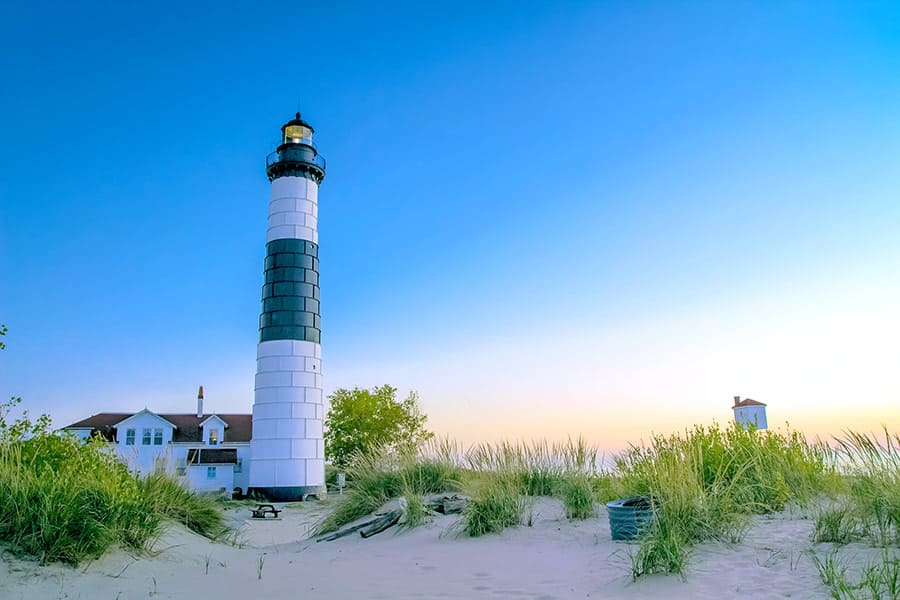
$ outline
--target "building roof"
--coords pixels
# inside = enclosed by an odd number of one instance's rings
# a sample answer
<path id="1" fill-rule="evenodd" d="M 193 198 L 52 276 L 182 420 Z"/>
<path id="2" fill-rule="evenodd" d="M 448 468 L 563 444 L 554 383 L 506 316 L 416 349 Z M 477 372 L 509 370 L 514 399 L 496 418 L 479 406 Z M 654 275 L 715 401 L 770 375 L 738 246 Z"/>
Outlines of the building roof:
<path id="1" fill-rule="evenodd" d="M 100 435 L 106 440 L 111 441 L 115 441 L 115 425 L 125 419 L 136 413 L 99 413 L 65 427 L 62 429 L 91 429 L 91 435 Z"/>
<path id="2" fill-rule="evenodd" d="M 766 406 L 766 404 L 761 402 L 756 401 L 748 398 L 735 404 L 732 408 L 737 408 L 749 406 Z"/>
<path id="3" fill-rule="evenodd" d="M 172 442 L 203 442 L 200 424 L 213 414 L 205 414 L 198 418 L 196 414 L 157 414 L 174 425 Z M 100 413 L 67 426 L 62 429 L 85 429 L 90 428 L 92 435 L 97 434 L 110 441 L 116 441 L 116 424 L 132 416 L 137 413 Z M 249 442 L 252 435 L 252 414 L 217 414 L 227 425 L 222 439 L 222 443 L 235 442 Z"/>
<path id="4" fill-rule="evenodd" d="M 142 415 L 149 415 L 153 418 L 169 426 L 174 428 L 176 426 L 169 421 L 163 416 L 153 412 L 146 408 L 144 408 L 139 412 L 129 416 L 125 416 L 123 420 L 118 423 L 114 424 L 114 428 L 117 429 L 123 426 L 123 423 L 134 418 L 138 417 Z"/>

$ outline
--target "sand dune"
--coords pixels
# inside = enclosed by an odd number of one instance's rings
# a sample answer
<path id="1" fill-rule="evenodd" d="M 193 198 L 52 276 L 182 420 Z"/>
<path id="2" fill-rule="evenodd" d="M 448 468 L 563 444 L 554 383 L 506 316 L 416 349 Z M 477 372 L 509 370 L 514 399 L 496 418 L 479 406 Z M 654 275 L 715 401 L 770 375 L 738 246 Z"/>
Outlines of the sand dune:
<path id="1" fill-rule="evenodd" d="M 438 515 L 428 524 L 412 530 L 394 528 L 367 540 L 354 535 L 331 542 L 317 543 L 307 538 L 309 528 L 335 500 L 287 507 L 281 520 L 251 520 L 246 506 L 227 511 L 237 532 L 230 542 L 211 542 L 180 527 L 170 527 L 155 545 L 153 555 L 133 556 L 119 550 L 77 569 L 61 565 L 43 566 L 3 553 L 0 563 L 0 597 L 5 600 L 179 598 L 304 598 L 308 597 L 389 599 L 396 598 L 520 598 L 524 599 L 621 598 L 713 599 L 724 598 L 825 598 L 829 594 L 805 551 L 811 547 L 812 522 L 796 512 L 756 517 L 742 544 L 709 543 L 696 546 L 685 581 L 672 575 L 653 575 L 631 582 L 628 556 L 637 546 L 612 540 L 603 508 L 595 520 L 568 522 L 558 501 L 538 498 L 532 509 L 532 524 L 475 539 L 458 535 L 457 517 Z M 851 545 L 840 551 L 860 564 L 878 553 L 876 549 Z M 818 544 L 819 552 L 830 550 L 830 544 Z"/>

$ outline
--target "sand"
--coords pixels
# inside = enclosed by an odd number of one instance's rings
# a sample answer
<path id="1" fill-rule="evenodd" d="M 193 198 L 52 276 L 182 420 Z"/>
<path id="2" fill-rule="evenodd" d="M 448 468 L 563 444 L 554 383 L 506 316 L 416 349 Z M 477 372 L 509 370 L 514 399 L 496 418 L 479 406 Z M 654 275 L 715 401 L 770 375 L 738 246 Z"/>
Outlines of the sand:
<path id="1" fill-rule="evenodd" d="M 309 528 L 336 499 L 286 507 L 280 520 L 251 520 L 248 507 L 231 508 L 227 514 L 238 530 L 231 542 L 211 542 L 180 527 L 170 526 L 155 545 L 153 555 L 134 555 L 118 550 L 78 569 L 57 564 L 41 566 L 3 551 L 0 561 L 0 596 L 3 600 L 179 598 L 371 598 L 518 598 L 525 599 L 622 598 L 626 599 L 827 598 L 828 592 L 806 552 L 813 546 L 821 555 L 832 549 L 830 544 L 811 545 L 812 522 L 797 511 L 757 517 L 741 544 L 707 543 L 695 547 L 685 581 L 673 575 L 654 575 L 631 581 L 629 553 L 637 548 L 634 544 L 611 541 L 606 515 L 602 506 L 596 518 L 579 522 L 566 521 L 559 501 L 539 498 L 532 508 L 532 524 L 475 539 L 459 535 L 458 516 L 437 515 L 430 523 L 414 529 L 392 529 L 366 540 L 355 534 L 332 542 L 317 543 L 307 538 Z M 859 544 L 843 547 L 840 552 L 856 565 L 877 556 L 879 551 Z"/>

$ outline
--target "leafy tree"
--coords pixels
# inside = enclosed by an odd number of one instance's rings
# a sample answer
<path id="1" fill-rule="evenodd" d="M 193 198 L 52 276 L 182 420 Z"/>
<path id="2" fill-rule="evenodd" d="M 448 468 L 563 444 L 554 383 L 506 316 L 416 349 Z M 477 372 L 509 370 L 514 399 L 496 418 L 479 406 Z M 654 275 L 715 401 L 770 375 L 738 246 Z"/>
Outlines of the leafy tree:
<path id="1" fill-rule="evenodd" d="M 331 405 L 325 421 L 325 432 L 326 456 L 339 468 L 345 468 L 356 455 L 380 450 L 401 451 L 412 448 L 433 437 L 433 433 L 425 429 L 426 416 L 419 409 L 417 393 L 413 391 L 403 400 L 396 400 L 396 389 L 388 384 L 370 390 L 355 388 L 351 390 L 339 389 L 329 396 Z"/>

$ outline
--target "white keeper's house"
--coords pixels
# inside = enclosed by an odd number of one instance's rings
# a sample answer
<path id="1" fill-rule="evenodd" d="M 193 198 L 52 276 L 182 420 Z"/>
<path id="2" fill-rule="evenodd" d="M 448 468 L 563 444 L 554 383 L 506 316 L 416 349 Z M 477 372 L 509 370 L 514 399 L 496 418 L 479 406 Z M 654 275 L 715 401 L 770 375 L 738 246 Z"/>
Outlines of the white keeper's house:
<path id="1" fill-rule="evenodd" d="M 136 413 L 100 413 L 67 426 L 62 430 L 74 433 L 84 439 L 94 436 L 100 436 L 109 442 L 124 462 L 134 471 L 145 475 L 158 467 L 183 479 L 187 486 L 198 491 L 225 492 L 230 493 L 238 488 L 242 494 L 248 491 L 252 424 L 252 414 L 219 414 L 203 412 L 203 389 L 201 385 L 198 395 L 196 414 L 165 414 L 155 413 L 146 408 Z"/>

